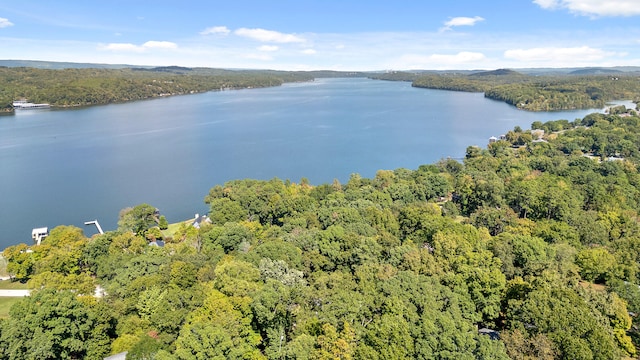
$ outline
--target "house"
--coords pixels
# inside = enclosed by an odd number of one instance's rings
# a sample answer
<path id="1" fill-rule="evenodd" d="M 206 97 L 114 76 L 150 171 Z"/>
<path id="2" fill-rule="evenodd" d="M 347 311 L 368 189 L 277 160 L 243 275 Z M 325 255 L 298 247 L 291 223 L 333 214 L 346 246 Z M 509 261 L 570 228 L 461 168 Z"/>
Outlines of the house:
<path id="1" fill-rule="evenodd" d="M 489 144 L 494 143 L 499 139 L 494 136 L 491 136 L 489 139 Z"/>
<path id="2" fill-rule="evenodd" d="M 165 243 L 164 241 L 160 240 L 156 240 L 149 242 L 148 246 L 164 247 Z"/>
<path id="3" fill-rule="evenodd" d="M 48 231 L 48 227 L 43 227 L 39 228 L 34 228 L 32 231 L 32 238 L 36 243 L 36 245 L 40 245 L 43 238 L 47 237 L 49 235 Z"/>
<path id="4" fill-rule="evenodd" d="M 201 224 L 208 223 L 212 223 L 211 219 L 206 215 L 195 214 L 194 221 L 192 222 L 192 226 L 197 229 L 200 229 Z"/>

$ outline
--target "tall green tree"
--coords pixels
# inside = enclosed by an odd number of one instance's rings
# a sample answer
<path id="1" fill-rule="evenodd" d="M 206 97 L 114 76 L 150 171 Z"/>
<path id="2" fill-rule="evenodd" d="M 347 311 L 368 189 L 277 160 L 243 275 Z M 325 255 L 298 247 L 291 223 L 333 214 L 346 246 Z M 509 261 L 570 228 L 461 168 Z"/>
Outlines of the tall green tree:
<path id="1" fill-rule="evenodd" d="M 122 230 L 132 231 L 136 234 L 141 235 L 148 229 L 153 226 L 157 225 L 158 221 L 158 212 L 156 208 L 148 204 L 140 204 L 130 208 L 126 208 L 121 211 L 119 216 L 118 225 L 119 229 Z"/>
<path id="2" fill-rule="evenodd" d="M 2 358 L 9 359 L 101 359 L 109 353 L 109 346 L 114 330 L 114 323 L 112 318 L 103 311 L 99 310 L 97 305 L 80 301 L 74 293 L 67 291 L 41 290 L 17 303 L 10 309 L 10 318 L 1 324 L 0 342 L 2 347 Z"/>

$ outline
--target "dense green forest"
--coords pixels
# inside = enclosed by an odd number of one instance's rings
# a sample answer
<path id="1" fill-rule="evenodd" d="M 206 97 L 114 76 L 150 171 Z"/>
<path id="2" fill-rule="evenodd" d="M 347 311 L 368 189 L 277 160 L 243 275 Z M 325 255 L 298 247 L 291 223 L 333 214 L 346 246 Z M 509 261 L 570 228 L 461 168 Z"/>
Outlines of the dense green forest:
<path id="1" fill-rule="evenodd" d="M 446 74 L 433 74 L 398 72 L 377 75 L 373 78 L 384 80 L 411 81 L 414 87 L 459 91 L 478 92 L 484 92 L 486 98 L 503 101 L 520 109 L 532 111 L 543 111 L 603 108 L 608 101 L 625 99 L 637 102 L 640 98 L 640 76 L 636 73 L 628 73 L 618 72 L 613 75 L 584 75 L 578 72 L 574 75 L 538 76 L 527 75 L 511 70 L 502 69 L 493 71 L 481 72 L 469 74 L 452 73 Z"/>
<path id="2" fill-rule="evenodd" d="M 119 230 L 86 238 L 78 227 L 58 226 L 39 246 L 15 245 L 3 252 L 14 280 L 28 283 L 34 292 L 11 307 L 9 318 L 0 321 L 0 357 L 8 359 L 96 359 L 128 350 L 127 359 L 620 359 L 635 356 L 640 345 L 640 231 L 638 210 L 640 206 L 640 117 L 619 107 L 614 114 L 591 114 L 583 119 L 533 123 L 532 130 L 514 129 L 485 149 L 470 146 L 462 163 L 448 158 L 416 169 L 380 170 L 372 179 L 353 174 L 346 183 L 312 185 L 304 178 L 298 183 L 279 180 L 236 180 L 212 187 L 204 200 L 210 207 L 210 223 L 202 222 L 199 229 L 186 222 L 166 235 L 166 221 L 152 205 L 141 204 L 120 212 Z M 93 297 L 97 285 L 104 289 L 103 297 Z"/>
<path id="3" fill-rule="evenodd" d="M 274 71 L 228 70 L 201 68 L 167 67 L 147 68 L 105 69 L 90 68 L 42 69 L 19 67 L 13 68 L 0 67 L 0 110 L 12 111 L 12 100 L 25 98 L 34 103 L 48 103 L 55 107 L 70 107 L 94 105 L 145 99 L 163 96 L 198 93 L 207 91 L 275 86 L 288 82 L 313 80 L 314 76 L 310 73 Z"/>

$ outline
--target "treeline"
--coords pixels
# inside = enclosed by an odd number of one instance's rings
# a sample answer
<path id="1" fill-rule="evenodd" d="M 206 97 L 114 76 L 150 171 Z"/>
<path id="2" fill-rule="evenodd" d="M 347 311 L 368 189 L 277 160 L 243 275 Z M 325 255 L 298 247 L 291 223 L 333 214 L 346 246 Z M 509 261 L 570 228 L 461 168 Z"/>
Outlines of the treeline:
<path id="1" fill-rule="evenodd" d="M 259 71 L 236 71 L 216 69 L 169 67 L 146 69 L 101 69 L 89 68 L 82 69 L 74 68 L 55 70 L 28 68 L 14 68 L 0 67 L 0 109 L 11 112 L 13 100 L 25 98 L 34 103 L 48 103 L 55 107 L 71 107 L 95 105 L 146 99 L 162 96 L 187 94 L 218 90 L 278 86 L 285 82 L 314 80 L 312 75 L 299 72 Z"/>
<path id="2" fill-rule="evenodd" d="M 615 100 L 628 99 L 636 101 L 640 100 L 640 82 L 637 74 L 628 74 L 581 76 L 574 75 L 556 76 L 529 76 L 515 72 L 501 72 L 495 71 L 468 75 L 456 74 L 430 74 L 416 77 L 412 85 L 416 87 L 457 91 L 480 92 L 485 92 L 485 97 L 506 102 L 520 109 L 532 111 L 545 111 L 599 108 L 603 108 L 608 101 Z"/>
<path id="3" fill-rule="evenodd" d="M 640 227 L 638 222 L 640 203 L 640 117 L 621 111 L 619 115 L 594 114 L 574 121 L 562 120 L 531 124 L 534 130 L 514 129 L 485 149 L 469 146 L 463 163 L 448 159 L 414 169 L 379 170 L 373 179 L 353 174 L 348 181 L 313 186 L 303 178 L 299 184 L 280 180 L 237 180 L 214 186 L 204 200 L 210 206 L 209 223 L 184 223 L 172 234 L 163 235 L 164 222 L 155 207 L 145 204 L 121 211 L 118 230 L 86 239 L 79 228 L 57 226 L 40 246 L 14 245 L 3 252 L 15 281 L 27 281 L 36 292 L 12 307 L 9 318 L 0 323 L 0 357 L 9 359 L 38 358 L 97 358 L 128 350 L 127 359 L 434 359 L 620 359 L 635 356 L 640 342 Z M 106 291 L 103 298 L 92 297 L 98 284 Z"/>
<path id="4" fill-rule="evenodd" d="M 410 81 L 412 82 L 419 77 L 421 77 L 419 73 L 412 72 L 396 71 L 387 71 L 389 72 L 369 74 L 371 75 L 367 76 L 372 79 L 378 80 L 395 81 Z"/>

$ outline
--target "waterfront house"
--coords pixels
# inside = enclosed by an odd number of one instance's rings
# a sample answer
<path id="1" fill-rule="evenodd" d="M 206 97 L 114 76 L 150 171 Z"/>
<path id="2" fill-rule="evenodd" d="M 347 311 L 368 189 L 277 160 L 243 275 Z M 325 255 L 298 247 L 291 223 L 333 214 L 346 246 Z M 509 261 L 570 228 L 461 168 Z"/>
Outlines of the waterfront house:
<path id="1" fill-rule="evenodd" d="M 203 215 L 195 214 L 194 220 L 192 224 L 193 227 L 197 229 L 200 229 L 201 224 L 208 223 L 212 223 L 211 219 L 206 215 Z"/>
<path id="2" fill-rule="evenodd" d="M 43 239 L 50 234 L 48 232 L 48 227 L 42 227 L 40 228 L 34 228 L 32 231 L 32 239 L 35 241 L 36 245 L 40 245 L 42 240 Z"/>

